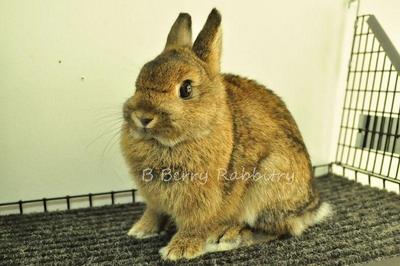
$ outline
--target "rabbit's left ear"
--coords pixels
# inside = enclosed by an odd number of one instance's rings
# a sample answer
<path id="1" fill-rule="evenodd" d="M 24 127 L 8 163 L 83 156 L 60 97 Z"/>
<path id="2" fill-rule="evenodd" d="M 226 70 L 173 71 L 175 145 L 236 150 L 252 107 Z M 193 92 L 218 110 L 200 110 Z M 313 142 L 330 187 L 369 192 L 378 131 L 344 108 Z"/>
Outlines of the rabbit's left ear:
<path id="1" fill-rule="evenodd" d="M 222 46 L 221 16 L 217 9 L 214 8 L 209 15 L 205 24 L 203 28 L 200 32 L 193 45 L 193 50 L 196 55 L 202 60 L 206 62 L 210 69 L 214 73 L 219 73 L 220 69 L 220 61 Z"/>
<path id="2" fill-rule="evenodd" d="M 191 47 L 192 43 L 191 18 L 189 14 L 185 13 L 180 13 L 178 17 L 174 23 L 169 33 L 167 38 L 167 42 L 164 50 L 167 50 L 178 47 L 185 46 Z"/>

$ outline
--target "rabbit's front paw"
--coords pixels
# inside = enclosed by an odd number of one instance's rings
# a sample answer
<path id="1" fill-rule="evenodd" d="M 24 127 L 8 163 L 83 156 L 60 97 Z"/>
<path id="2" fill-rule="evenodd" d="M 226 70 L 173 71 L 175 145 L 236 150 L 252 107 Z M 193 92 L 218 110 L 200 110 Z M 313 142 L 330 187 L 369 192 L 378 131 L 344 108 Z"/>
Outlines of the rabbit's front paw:
<path id="1" fill-rule="evenodd" d="M 159 232 L 158 224 L 154 224 L 150 222 L 144 222 L 140 220 L 134 224 L 130 230 L 129 229 L 128 235 L 140 239 L 142 239 L 156 236 L 160 233 Z"/>
<path id="2" fill-rule="evenodd" d="M 205 241 L 198 238 L 192 237 L 194 238 L 186 237 L 181 237 L 177 236 L 179 237 L 174 237 L 171 241 L 167 246 L 160 249 L 160 253 L 161 257 L 165 260 L 171 260 L 173 261 L 181 259 L 191 259 L 199 256 L 204 253 L 204 249 Z"/>
<path id="3" fill-rule="evenodd" d="M 233 226 L 223 230 L 222 236 L 221 234 L 220 236 L 221 232 L 219 234 L 215 235 L 215 233 L 208 238 L 206 248 L 207 252 L 211 252 L 220 251 L 230 250 L 236 248 L 240 245 L 242 241 L 241 236 L 241 232 L 244 228 L 240 226 Z"/>
<path id="4" fill-rule="evenodd" d="M 224 232 L 223 236 L 219 239 L 219 243 L 230 243 L 232 244 L 241 242 L 240 241 L 242 227 L 236 226 L 233 227 L 229 228 Z"/>

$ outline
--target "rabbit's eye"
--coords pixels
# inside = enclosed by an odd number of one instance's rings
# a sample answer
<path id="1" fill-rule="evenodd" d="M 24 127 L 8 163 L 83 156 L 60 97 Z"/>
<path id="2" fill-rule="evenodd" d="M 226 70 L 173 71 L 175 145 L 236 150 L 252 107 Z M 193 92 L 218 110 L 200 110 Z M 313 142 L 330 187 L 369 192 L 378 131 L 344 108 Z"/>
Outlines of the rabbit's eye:
<path id="1" fill-rule="evenodd" d="M 191 97 L 192 95 L 192 81 L 190 80 L 185 80 L 182 84 L 180 88 L 180 97 L 184 99 L 187 99 Z"/>

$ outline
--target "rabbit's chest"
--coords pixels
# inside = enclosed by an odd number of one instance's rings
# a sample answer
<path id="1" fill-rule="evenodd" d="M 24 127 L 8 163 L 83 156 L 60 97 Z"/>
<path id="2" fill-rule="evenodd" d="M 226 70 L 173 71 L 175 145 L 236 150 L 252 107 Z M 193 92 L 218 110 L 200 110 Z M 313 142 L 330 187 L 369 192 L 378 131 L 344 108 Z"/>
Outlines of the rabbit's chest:
<path id="1" fill-rule="evenodd" d="M 168 214 L 172 215 L 176 215 L 183 212 L 191 207 L 193 199 L 193 193 L 188 193 L 193 189 L 190 177 L 175 173 L 171 173 L 171 169 L 167 168 L 163 168 L 163 169 L 145 173 L 139 184 L 139 190 L 145 199 L 146 202 Z"/>

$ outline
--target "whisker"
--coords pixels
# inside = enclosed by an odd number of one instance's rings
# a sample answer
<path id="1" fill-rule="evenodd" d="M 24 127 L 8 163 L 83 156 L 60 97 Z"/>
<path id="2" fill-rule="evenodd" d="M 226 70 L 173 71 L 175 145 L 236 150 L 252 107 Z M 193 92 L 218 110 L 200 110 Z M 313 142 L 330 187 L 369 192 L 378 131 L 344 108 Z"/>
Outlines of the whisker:
<path id="1" fill-rule="evenodd" d="M 121 130 L 120 129 L 116 132 L 115 132 L 108 142 L 107 144 L 103 150 L 102 155 L 103 160 L 105 156 L 106 151 L 107 153 L 108 148 L 111 148 L 110 144 L 113 140 L 115 137 L 119 135 Z"/>
<path id="2" fill-rule="evenodd" d="M 110 147 L 110 150 L 119 140 L 118 136 L 116 139 L 114 136 L 113 140 L 114 139 Z M 120 131 L 121 133 L 121 130 Z"/>
<path id="3" fill-rule="evenodd" d="M 98 122 L 99 122 L 112 119 L 123 119 L 123 117 L 121 113 L 117 113 L 119 114 L 109 114 L 94 118 L 95 121 Z"/>
<path id="4" fill-rule="evenodd" d="M 94 125 L 99 126 L 109 126 L 110 124 L 114 124 L 114 122 L 119 123 L 121 123 L 124 119 L 123 117 L 119 117 L 117 118 L 109 118 L 101 120 L 96 121 L 94 124 Z"/>
<path id="5" fill-rule="evenodd" d="M 115 128 L 116 126 L 121 124 L 121 121 L 115 121 L 109 128 L 101 132 L 99 136 L 95 137 L 92 141 L 87 144 L 86 148 L 88 148 L 94 143 L 98 140 L 106 135 L 112 134 L 115 130 L 121 131 L 120 130 L 120 126 L 117 127 L 119 128 Z"/>

